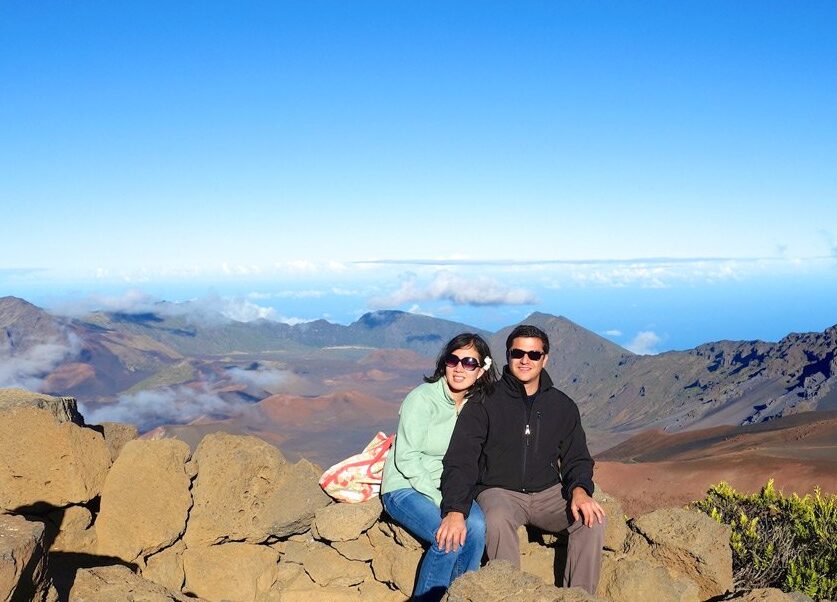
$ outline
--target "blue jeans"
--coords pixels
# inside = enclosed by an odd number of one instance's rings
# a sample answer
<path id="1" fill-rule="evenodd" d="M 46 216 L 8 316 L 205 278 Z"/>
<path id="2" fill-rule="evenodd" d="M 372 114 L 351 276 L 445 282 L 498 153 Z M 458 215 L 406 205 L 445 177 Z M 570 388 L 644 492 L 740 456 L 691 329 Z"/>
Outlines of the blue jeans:
<path id="1" fill-rule="evenodd" d="M 385 493 L 381 496 L 383 505 L 386 511 L 392 518 L 420 540 L 429 545 L 421 564 L 414 588 L 413 600 L 434 601 L 440 600 L 454 579 L 467 571 L 473 571 L 479 568 L 485 544 L 485 519 L 482 511 L 477 503 L 473 502 L 466 524 L 467 532 L 465 544 L 456 551 L 446 552 L 436 544 L 435 535 L 441 523 L 440 508 L 424 495 L 411 488 L 405 488 Z"/>

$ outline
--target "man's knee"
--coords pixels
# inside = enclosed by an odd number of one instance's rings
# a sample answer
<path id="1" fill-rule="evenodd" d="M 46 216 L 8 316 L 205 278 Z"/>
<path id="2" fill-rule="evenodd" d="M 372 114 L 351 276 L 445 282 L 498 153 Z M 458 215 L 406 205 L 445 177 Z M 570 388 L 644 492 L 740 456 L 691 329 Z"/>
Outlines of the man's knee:
<path id="1" fill-rule="evenodd" d="M 488 533 L 497 533 L 510 531 L 515 532 L 519 526 L 513 514 L 495 510 L 485 512 L 485 531 Z"/>
<path id="2" fill-rule="evenodd" d="M 600 554 L 603 545 L 607 521 L 607 517 L 604 517 L 601 523 L 595 522 L 589 527 L 579 520 L 568 531 L 570 542 L 574 544 L 580 544 L 586 547 L 589 547 L 592 552 L 597 550 Z"/>

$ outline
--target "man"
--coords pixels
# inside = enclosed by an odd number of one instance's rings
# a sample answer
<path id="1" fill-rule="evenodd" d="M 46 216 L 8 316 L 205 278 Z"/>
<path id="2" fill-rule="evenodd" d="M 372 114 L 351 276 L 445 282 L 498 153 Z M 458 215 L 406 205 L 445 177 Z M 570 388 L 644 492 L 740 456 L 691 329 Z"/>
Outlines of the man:
<path id="1" fill-rule="evenodd" d="M 486 517 L 486 550 L 489 560 L 498 559 L 508 560 L 520 567 L 520 556 L 517 529 L 525 523 L 550 532 L 566 531 L 569 535 L 567 566 L 562 580 L 565 587 L 580 587 L 595 594 L 600 572 L 605 519 L 603 508 L 593 499 L 593 461 L 588 450 L 577 406 L 569 397 L 552 386 L 552 380 L 544 370 L 548 360 L 549 342 L 546 333 L 534 326 L 522 325 L 515 328 L 506 341 L 507 364 L 495 391 L 482 403 L 466 404 L 458 419 L 445 457 L 441 484 L 443 520 L 436 536 L 438 546 L 455 550 L 466 539 L 465 518 L 475 496 Z"/>

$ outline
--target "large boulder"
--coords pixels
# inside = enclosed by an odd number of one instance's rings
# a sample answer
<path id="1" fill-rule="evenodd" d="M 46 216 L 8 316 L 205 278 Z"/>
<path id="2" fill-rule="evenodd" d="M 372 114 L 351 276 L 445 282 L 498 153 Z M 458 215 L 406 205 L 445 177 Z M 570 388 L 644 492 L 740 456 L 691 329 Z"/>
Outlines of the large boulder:
<path id="1" fill-rule="evenodd" d="M 316 541 L 306 543 L 296 542 L 290 542 L 283 557 L 283 562 L 302 564 L 305 570 L 314 582 L 320 586 L 354 586 L 374 578 L 370 566 L 366 562 L 346 559 L 335 550 L 327 545 Z"/>
<path id="2" fill-rule="evenodd" d="M 701 600 L 724 594 L 733 589 L 732 556 L 730 545 L 730 528 L 715 521 L 705 514 L 697 511 L 673 508 L 654 511 L 629 523 L 633 532 L 626 545 L 626 550 L 635 557 L 649 559 L 661 564 L 674 573 L 684 576 L 699 585 Z"/>
<path id="3" fill-rule="evenodd" d="M 44 549 L 44 524 L 39 522 L 30 522 L 20 516 L 8 515 L 0 515 L 0 602 L 7 602 L 21 600 L 50 602 L 57 599 L 57 595 L 46 574 L 46 553 Z"/>
<path id="4" fill-rule="evenodd" d="M 273 589 L 285 593 L 290 591 L 311 590 L 315 590 L 320 588 L 307 573 L 301 563 L 290 562 L 282 558 L 278 564 L 276 582 Z"/>
<path id="5" fill-rule="evenodd" d="M 342 503 L 331 504 L 320 508 L 316 511 L 312 530 L 317 538 L 335 542 L 342 542 L 355 540 L 375 523 L 382 513 L 382 507 L 380 498 L 376 497 L 368 501 L 354 504 Z"/>
<path id="6" fill-rule="evenodd" d="M 332 503 L 331 498 L 324 493 L 318 482 L 323 470 L 303 458 L 295 464 L 285 467 L 273 496 L 266 502 L 264 515 L 268 533 L 274 537 L 286 537 L 293 534 L 303 533 L 309 530 L 317 510 Z"/>
<path id="7" fill-rule="evenodd" d="M 199 471 L 193 487 L 194 504 L 184 538 L 189 548 L 231 541 L 257 543 L 307 531 L 318 508 L 328 505 L 331 501 L 318 485 L 319 470 L 304 459 L 290 466 L 277 448 L 255 437 L 215 433 L 203 437 L 193 457 Z"/>
<path id="8" fill-rule="evenodd" d="M 595 499 L 602 507 L 606 513 L 607 519 L 603 547 L 605 549 L 620 552 L 623 548 L 630 531 L 626 523 L 623 509 L 619 500 L 598 488 L 595 493 Z"/>
<path id="9" fill-rule="evenodd" d="M 0 392 L 0 412 L 6 411 L 23 407 L 27 407 L 45 410 L 54 416 L 58 422 L 72 422 L 80 426 L 85 425 L 82 415 L 78 412 L 76 399 L 71 397 L 57 397 L 33 392 L 18 388 L 2 388 Z"/>
<path id="10" fill-rule="evenodd" d="M 175 544 L 148 557 L 142 570 L 142 576 L 173 591 L 180 591 L 185 581 L 185 573 L 183 563 L 183 554 L 186 548 L 182 540 L 178 540 Z"/>
<path id="11" fill-rule="evenodd" d="M 58 509 L 50 513 L 46 518 L 54 524 L 57 532 L 48 552 L 63 552 L 83 554 L 97 554 L 96 530 L 92 528 L 93 516 L 91 512 L 86 506 L 73 505 L 68 507 Z"/>
<path id="12" fill-rule="evenodd" d="M 667 569 L 661 565 L 649 560 L 626 557 L 614 557 L 608 554 L 604 559 L 597 594 L 601 597 L 614 602 L 634 602 L 640 600 L 664 600 L 670 602 L 700 602 L 702 599 L 697 585 L 690 580 Z"/>
<path id="13" fill-rule="evenodd" d="M 479 571 L 467 573 L 456 579 L 443 599 L 449 602 L 497 602 L 511 600 L 518 602 L 595 602 L 601 600 L 578 588 L 558 588 L 545 582 L 534 576 L 516 569 L 512 564 L 506 561 L 493 561 Z"/>
<path id="14" fill-rule="evenodd" d="M 403 542 L 413 540 L 406 546 L 399 542 L 395 536 L 396 531 L 386 523 L 379 523 L 366 532 L 372 548 L 372 568 L 375 577 L 378 581 L 394 585 L 402 594 L 409 597 L 413 591 L 417 569 L 423 552 L 419 543 L 402 530 L 398 533 Z"/>
<path id="15" fill-rule="evenodd" d="M 108 602 L 125 601 L 148 602 L 201 602 L 198 598 L 185 596 L 178 592 L 171 591 L 160 585 L 147 580 L 134 573 L 127 567 L 120 565 L 80 569 L 76 574 L 68 597 L 69 602 Z"/>
<path id="16" fill-rule="evenodd" d="M 277 579 L 277 564 L 280 556 L 277 551 L 268 546 L 243 543 L 228 543 L 219 545 L 186 549 L 183 555 L 185 575 L 185 583 L 183 591 L 202 597 L 212 602 L 250 602 L 264 598 L 273 587 Z"/>
<path id="17" fill-rule="evenodd" d="M 364 537 L 359 539 L 348 541 L 333 541 L 330 545 L 344 557 L 350 560 L 371 561 L 373 554 L 373 550 L 368 538 Z"/>
<path id="18" fill-rule="evenodd" d="M 112 461 L 115 462 L 119 454 L 126 443 L 138 437 L 138 430 L 136 426 L 129 424 L 113 422 L 104 422 L 97 426 L 97 430 L 101 430 L 108 448 L 110 452 Z"/>
<path id="19" fill-rule="evenodd" d="M 154 441 L 134 440 L 127 443 L 107 476 L 101 498 L 101 508 L 95 524 L 99 555 L 116 557 L 129 562 L 134 562 L 171 545 L 184 533 L 191 503 L 190 479 L 185 466 L 191 452 L 188 445 L 182 441 L 167 439 Z"/>
<path id="20" fill-rule="evenodd" d="M 22 407 L 0 413 L 0 510 L 12 511 L 31 510 L 44 506 L 60 507 L 88 502 L 100 494 L 111 461 L 109 452 L 102 436 L 92 429 L 81 427 L 71 422 L 58 422 L 49 411 L 28 407 Z"/>

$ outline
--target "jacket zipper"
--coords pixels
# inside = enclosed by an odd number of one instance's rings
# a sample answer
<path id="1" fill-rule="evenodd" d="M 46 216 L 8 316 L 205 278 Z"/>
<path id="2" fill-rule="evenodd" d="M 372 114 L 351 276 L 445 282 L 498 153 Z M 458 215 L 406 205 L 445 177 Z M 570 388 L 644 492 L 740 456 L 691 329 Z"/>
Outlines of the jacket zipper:
<path id="1" fill-rule="evenodd" d="M 539 448 L 539 436 L 541 428 L 540 429 L 541 410 L 536 410 L 535 430 L 534 445 L 534 449 L 536 453 Z"/>
<path id="2" fill-rule="evenodd" d="M 527 401 L 528 396 L 526 396 L 523 401 L 524 405 L 524 411 L 526 414 L 524 432 L 524 443 L 522 463 L 522 483 L 521 492 L 526 493 L 527 491 L 525 486 L 526 482 L 526 473 L 528 453 L 531 441 L 531 430 L 530 426 L 531 418 L 531 407 Z"/>
<path id="3" fill-rule="evenodd" d="M 522 466 L 522 486 L 521 490 L 524 494 L 527 491 L 525 487 L 526 479 L 526 474 L 527 460 L 528 450 L 530 443 L 530 438 L 531 434 L 530 425 L 525 423 L 524 435 L 525 443 L 523 451 Z"/>

